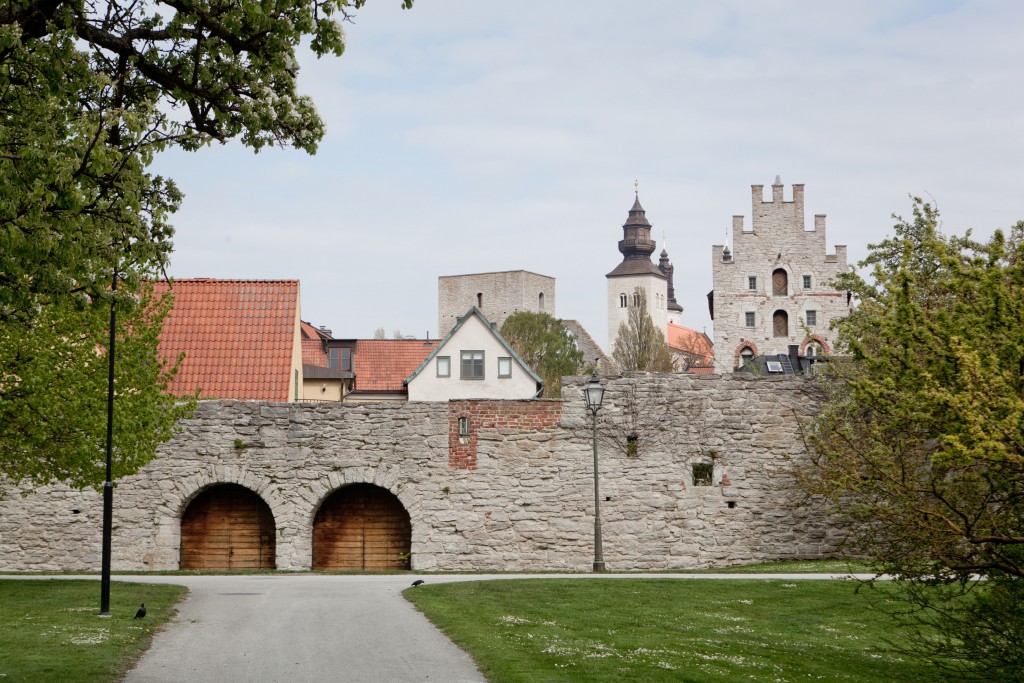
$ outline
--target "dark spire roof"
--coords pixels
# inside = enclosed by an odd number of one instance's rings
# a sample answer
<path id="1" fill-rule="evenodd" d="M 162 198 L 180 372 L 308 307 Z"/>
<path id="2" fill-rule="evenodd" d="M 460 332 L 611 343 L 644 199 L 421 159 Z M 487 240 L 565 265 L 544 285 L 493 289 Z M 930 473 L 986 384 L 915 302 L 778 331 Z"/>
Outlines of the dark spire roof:
<path id="1" fill-rule="evenodd" d="M 645 211 L 639 201 L 638 194 L 623 226 L 623 238 L 618 244 L 618 249 L 623 255 L 623 260 L 612 272 L 608 273 L 606 277 L 649 274 L 663 278 L 667 277 L 658 267 L 651 262 L 650 257 L 656 247 L 656 242 L 651 239 L 651 223 L 646 219 Z"/>
<path id="2" fill-rule="evenodd" d="M 658 266 L 659 271 L 663 273 L 667 279 L 667 295 L 668 299 L 667 306 L 668 310 L 682 312 L 683 308 L 675 299 L 674 286 L 674 267 L 669 260 L 667 250 L 662 249 Z"/>

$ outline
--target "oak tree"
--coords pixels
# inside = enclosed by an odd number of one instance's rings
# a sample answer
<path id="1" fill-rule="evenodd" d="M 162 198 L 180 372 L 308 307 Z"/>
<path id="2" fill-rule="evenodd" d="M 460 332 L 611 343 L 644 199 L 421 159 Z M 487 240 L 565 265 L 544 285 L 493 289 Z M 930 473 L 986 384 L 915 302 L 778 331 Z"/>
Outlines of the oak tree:
<path id="1" fill-rule="evenodd" d="M 341 54 L 344 44 L 340 23 L 366 0 L 283 0 L 272 2 L 81 0 L 13 0 L 0 5 L 0 239 L 0 403 L 13 427 L 0 432 L 4 473 L 11 479 L 90 481 L 90 476 L 78 464 L 51 462 L 50 474 L 31 460 L 51 429 L 53 444 L 61 443 L 72 426 L 84 435 L 103 403 L 86 411 L 85 403 L 32 426 L 32 417 L 46 401 L 57 362 L 65 394 L 92 398 L 93 349 L 106 346 L 94 328 L 110 309 L 114 275 L 121 281 L 116 291 L 126 330 L 149 344 L 147 372 L 121 374 L 120 397 L 151 398 L 156 402 L 134 404 L 135 415 L 163 416 L 159 425 L 139 419 L 124 426 L 138 431 L 122 435 L 118 458 L 136 465 L 153 456 L 155 445 L 143 431 L 165 436 L 176 413 L 142 385 L 155 378 L 155 336 L 142 333 L 155 319 L 135 304 L 146 282 L 160 275 L 172 250 L 170 218 L 182 199 L 174 182 L 149 170 L 155 155 L 171 146 L 195 151 L 210 143 L 237 139 L 256 151 L 268 145 L 289 145 L 314 153 L 324 127 L 310 99 L 298 93 L 296 49 L 305 40 L 315 55 Z M 76 353 L 73 359 L 48 357 L 44 351 Z"/>

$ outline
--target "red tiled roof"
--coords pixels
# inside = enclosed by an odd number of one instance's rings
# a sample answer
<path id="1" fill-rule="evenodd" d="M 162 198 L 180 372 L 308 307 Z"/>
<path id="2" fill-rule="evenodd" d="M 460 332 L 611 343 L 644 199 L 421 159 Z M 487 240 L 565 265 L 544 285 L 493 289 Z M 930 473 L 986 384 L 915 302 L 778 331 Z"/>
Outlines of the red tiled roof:
<path id="1" fill-rule="evenodd" d="M 356 378 L 356 391 L 405 391 L 404 380 L 415 371 L 437 345 L 440 340 L 358 340 L 353 357 L 353 368 Z"/>
<path id="2" fill-rule="evenodd" d="M 303 339 L 332 339 L 331 335 L 326 330 L 322 330 L 307 322 L 299 320 Z"/>
<path id="3" fill-rule="evenodd" d="M 667 343 L 670 349 L 695 355 L 701 357 L 705 363 L 710 364 L 713 358 L 713 341 L 704 333 L 688 328 L 669 323 L 667 327 Z"/>
<path id="4" fill-rule="evenodd" d="M 327 356 L 324 352 L 322 342 L 318 339 L 301 339 L 302 357 L 302 363 L 305 365 L 311 365 L 319 367 L 327 367 Z"/>
<path id="5" fill-rule="evenodd" d="M 203 279 L 175 279 L 170 290 L 174 297 L 174 306 L 164 323 L 159 346 L 160 358 L 173 362 L 183 351 L 186 357 L 169 389 L 171 394 L 186 395 L 200 387 L 203 398 L 231 398 L 245 400 L 287 401 L 292 384 L 291 371 L 299 304 L 299 282 L 295 280 L 255 281 Z M 154 287 L 158 295 L 168 291 L 168 282 L 159 280 Z"/>

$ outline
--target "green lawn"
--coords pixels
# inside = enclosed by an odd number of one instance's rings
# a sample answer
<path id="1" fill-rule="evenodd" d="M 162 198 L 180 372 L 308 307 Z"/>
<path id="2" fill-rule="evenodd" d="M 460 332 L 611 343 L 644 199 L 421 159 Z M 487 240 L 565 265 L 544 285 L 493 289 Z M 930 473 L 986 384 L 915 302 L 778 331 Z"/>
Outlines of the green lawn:
<path id="1" fill-rule="evenodd" d="M 100 585 L 98 581 L 68 580 L 0 580 L 0 680 L 4 683 L 58 681 L 62 683 L 104 683 L 121 680 L 127 671 L 149 646 L 153 633 L 173 615 L 175 604 L 188 592 L 184 586 L 111 582 L 111 618 L 99 618 Z M 147 616 L 140 621 L 133 618 L 141 602 L 147 605 Z"/>
<path id="2" fill-rule="evenodd" d="M 473 657 L 492 683 L 519 681 L 774 681 L 943 681 L 941 673 L 887 650 L 885 638 L 896 636 L 891 619 L 876 608 L 885 604 L 893 588 L 887 585 L 855 593 L 855 583 L 842 581 L 615 579 L 568 580 L 538 579 L 436 584 L 407 589 L 403 594 Z"/>

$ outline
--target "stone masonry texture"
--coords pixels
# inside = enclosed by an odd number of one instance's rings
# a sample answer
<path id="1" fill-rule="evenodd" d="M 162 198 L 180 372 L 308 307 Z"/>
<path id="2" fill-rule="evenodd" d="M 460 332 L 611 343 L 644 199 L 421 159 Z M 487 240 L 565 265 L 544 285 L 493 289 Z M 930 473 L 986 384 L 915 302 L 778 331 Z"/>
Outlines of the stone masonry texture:
<path id="1" fill-rule="evenodd" d="M 319 505 L 334 491 L 351 483 L 370 483 L 394 493 L 411 516 L 413 570 L 589 570 L 593 559 L 592 417 L 581 396 L 587 377 L 566 378 L 562 400 L 368 404 L 283 404 L 231 401 L 205 401 L 152 462 L 135 475 L 116 482 L 112 563 L 115 570 L 173 570 L 179 567 L 181 517 L 191 500 L 211 485 L 234 482 L 255 491 L 270 507 L 277 525 L 277 569 L 303 570 L 311 567 L 312 525 Z M 739 375 L 702 377 L 632 373 L 602 378 L 608 391 L 598 421 L 604 555 L 609 571 L 697 568 L 766 560 L 816 558 L 833 553 L 840 536 L 819 508 L 802 505 L 791 472 L 793 460 L 805 457 L 797 421 L 808 413 L 803 378 L 755 379 Z M 99 570 L 102 503 L 98 493 L 48 485 L 30 493 L 7 488 L 0 499 L 0 570 Z M 471 418 L 473 454 L 458 451 L 458 416 Z M 712 486 L 693 486 L 693 464 L 713 465 Z M 627 432 L 637 435 L 638 445 L 631 455 L 618 437 Z"/>

